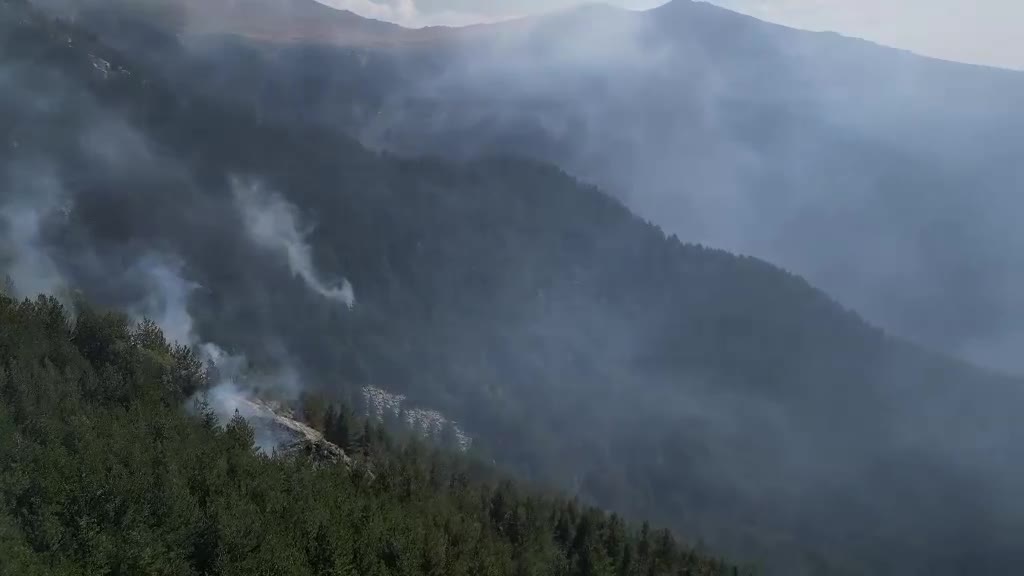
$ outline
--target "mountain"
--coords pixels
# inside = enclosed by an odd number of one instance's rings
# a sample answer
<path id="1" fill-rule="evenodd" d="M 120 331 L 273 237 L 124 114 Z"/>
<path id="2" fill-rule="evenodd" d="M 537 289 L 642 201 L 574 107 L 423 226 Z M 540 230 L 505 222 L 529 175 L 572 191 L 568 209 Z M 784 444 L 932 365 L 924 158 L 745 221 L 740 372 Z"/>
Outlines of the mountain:
<path id="1" fill-rule="evenodd" d="M 1024 333 L 1020 247 L 1024 239 L 1009 215 L 1019 211 L 1020 154 L 1024 153 L 1024 122 L 1016 104 L 1024 97 L 1024 74 L 936 61 L 834 35 L 802 32 L 764 23 L 704 4 L 678 0 L 645 14 L 608 10 L 585 10 L 537 20 L 524 27 L 493 25 L 490 34 L 444 56 L 435 68 L 418 67 L 352 129 L 366 144 L 407 153 L 442 153 L 459 158 L 492 153 L 511 153 L 555 162 L 573 174 L 606 188 L 638 213 L 683 238 L 761 257 L 796 271 L 887 329 L 932 347 L 1005 370 L 1024 370 L 1016 353 Z M 326 118 L 346 115 L 327 109 Z"/>
<path id="2" fill-rule="evenodd" d="M 389 46 L 414 45 L 436 41 L 446 30 L 441 28 L 407 29 L 385 22 L 360 17 L 350 12 L 331 8 L 312 0 L 34 0 L 32 3 L 51 14 L 113 29 L 117 26 L 154 25 L 176 34 L 199 37 L 212 35 L 235 36 L 253 40 L 284 44 L 295 43 L 324 43 L 339 47 L 354 45 L 384 48 Z M 134 30 L 128 29 L 122 33 L 137 34 Z"/>
<path id="3" fill-rule="evenodd" d="M 246 385 L 285 394 L 318 393 L 357 407 L 367 386 L 406 396 L 416 406 L 441 411 L 474 438 L 473 450 L 507 473 L 561 489 L 631 519 L 646 518 L 740 561 L 762 562 L 770 574 L 1006 573 L 1024 561 L 1016 536 L 1024 523 L 1019 502 L 1022 381 L 925 350 L 877 329 L 803 279 L 764 261 L 683 242 L 632 213 L 620 201 L 548 164 L 507 155 L 459 160 L 378 153 L 287 106 L 271 109 L 262 98 L 275 90 L 252 90 L 253 99 L 232 100 L 273 53 L 281 65 L 305 50 L 359 69 L 359 56 L 394 65 L 373 72 L 401 80 L 410 61 L 359 51 L 212 41 L 195 61 L 195 45 L 169 35 L 155 52 L 118 50 L 77 24 L 45 19 L 17 0 L 0 0 L 0 121 L 4 150 L 0 175 L 0 264 L 21 297 L 44 291 L 74 301 L 74 289 L 95 302 L 157 321 L 170 339 L 204 352 L 221 368 L 238 363 Z M 115 399 L 125 394 L 124 330 L 101 323 L 79 344 L 97 374 L 68 381 L 107 382 Z M 63 343 L 28 354 L 29 375 L 80 361 Z M 243 63 L 219 82 L 208 86 L 197 62 L 217 63 L 222 55 Z M 30 320 L 0 324 L 9 342 L 48 342 L 10 331 Z M 39 311 L 61 343 L 64 316 Z M 277 95 L 296 103 L 307 93 L 297 88 Z M 35 539 L 50 523 L 32 523 Z M 266 75 L 271 84 L 297 77 Z M 45 537 L 30 546 L 49 551 Z M 61 427 L 53 438 L 75 438 Z"/>
<path id="4" fill-rule="evenodd" d="M 4 433 L 0 446 L 0 566 L 4 573 L 28 576 L 112 572 L 140 574 L 440 574 L 466 576 L 517 574 L 640 574 L 681 572 L 704 576 L 739 574 L 736 568 L 678 543 L 669 532 L 628 525 L 619 517 L 503 481 L 482 465 L 388 435 L 379 427 L 331 408 L 327 411 L 328 433 L 352 439 L 346 446 L 356 458 L 351 466 L 332 460 L 341 451 L 303 423 L 272 413 L 267 405 L 244 406 L 227 420 L 219 420 L 207 404 L 196 417 L 184 413 L 183 373 L 195 373 L 193 364 L 150 323 L 132 327 L 127 316 L 96 311 L 81 302 L 70 312 L 52 297 L 20 302 L 0 294 L 0 428 Z M 262 454 L 258 444 L 265 419 L 317 440 L 301 452 Z"/>
<path id="5" fill-rule="evenodd" d="M 352 467 L 352 460 L 341 447 L 326 439 L 324 433 L 301 421 L 294 412 L 278 403 L 270 403 L 259 398 L 249 397 L 237 392 L 231 393 L 225 388 L 215 389 L 209 401 L 209 410 L 222 421 L 228 422 L 236 415 L 242 417 L 253 431 L 254 448 L 262 451 L 266 454 L 288 456 L 294 455 L 309 456 L 313 464 L 320 465 L 342 463 L 348 467 Z"/>
<path id="6" fill-rule="evenodd" d="M 679 0 L 640 14 L 597 5 L 551 15 L 465 29 L 395 32 L 404 38 L 421 35 L 423 42 L 349 42 L 310 33 L 286 44 L 212 34 L 190 37 L 199 47 L 185 60 L 159 64 L 172 81 L 277 120 L 336 127 L 372 147 L 411 156 L 423 153 L 461 159 L 510 154 L 555 163 L 573 175 L 603 187 L 640 215 L 681 238 L 763 258 L 794 270 L 884 328 L 935 349 L 1006 371 L 1024 370 L 1017 353 L 1024 330 L 1024 277 L 1019 256 L 1024 240 L 1012 216 L 1019 211 L 1024 122 L 1016 107 L 1024 95 L 1024 73 L 938 61 L 833 34 L 804 32 L 766 23 L 700 2 Z M 295 13 L 312 10 L 310 0 Z"/>

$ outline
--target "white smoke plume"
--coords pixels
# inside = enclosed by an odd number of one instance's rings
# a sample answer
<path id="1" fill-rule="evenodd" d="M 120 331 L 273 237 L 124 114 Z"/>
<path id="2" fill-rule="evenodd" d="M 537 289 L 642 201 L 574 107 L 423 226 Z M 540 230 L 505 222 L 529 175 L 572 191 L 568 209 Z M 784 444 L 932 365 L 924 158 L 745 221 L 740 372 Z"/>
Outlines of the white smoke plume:
<path id="1" fill-rule="evenodd" d="M 66 218 L 70 210 L 70 205 L 55 175 L 44 167 L 34 166 L 29 170 L 16 170 L 3 185 L 10 189 L 12 199 L 0 206 L 0 268 L 12 280 L 15 295 L 21 297 L 32 297 L 41 293 L 59 295 L 67 291 L 67 283 L 43 244 L 42 237 L 46 223 L 52 218 Z"/>
<path id="2" fill-rule="evenodd" d="M 470 12 L 456 10 L 424 11 L 419 8 L 414 0 L 394 0 L 383 2 L 368 0 L 316 0 L 322 4 L 341 10 L 349 11 L 366 18 L 390 22 L 409 28 L 419 28 L 433 26 L 462 26 L 505 19 L 507 15 L 498 16 L 491 12 L 486 13 Z"/>
<path id="3" fill-rule="evenodd" d="M 252 372 L 246 356 L 230 353 L 217 343 L 205 341 L 196 333 L 194 321 L 188 307 L 191 294 L 201 286 L 185 277 L 185 267 L 180 261 L 161 255 L 149 255 L 136 264 L 135 271 L 142 277 L 147 288 L 147 298 L 132 311 L 137 318 L 150 318 L 160 326 L 169 340 L 190 346 L 211 369 L 213 388 L 198 393 L 186 402 L 186 409 L 195 409 L 198 400 L 204 400 L 221 424 L 226 424 L 237 414 L 245 418 L 254 429 L 256 445 L 267 455 L 287 444 L 289 437 L 268 424 L 268 408 L 259 399 L 258 390 L 271 391 L 275 396 L 290 399 L 297 397 L 302 388 L 301 378 L 295 369 L 285 364 L 269 372 Z"/>
<path id="4" fill-rule="evenodd" d="M 254 243 L 286 260 L 293 274 L 304 282 L 313 291 L 327 299 L 341 303 L 351 308 L 356 302 L 353 287 L 347 280 L 342 280 L 340 286 L 329 286 L 316 271 L 313 263 L 312 250 L 306 239 L 307 231 L 301 229 L 299 216 L 295 207 L 277 193 L 268 190 L 258 182 L 236 180 L 232 183 L 236 205 L 242 216 L 247 234 Z"/>
<path id="5" fill-rule="evenodd" d="M 145 258 L 136 265 L 137 271 L 145 280 L 147 290 L 145 299 L 135 310 L 137 316 L 144 316 L 150 318 L 160 326 L 169 341 L 192 346 L 198 342 L 194 331 L 194 321 L 188 309 L 188 302 L 192 292 L 198 288 L 198 284 L 186 280 L 182 274 L 183 266 L 180 262 L 157 256 L 150 256 Z"/>
<path id="6" fill-rule="evenodd" d="M 136 273 L 140 275 L 146 288 L 146 298 L 130 310 L 136 319 L 149 318 L 159 326 L 169 341 L 189 346 L 206 362 L 216 368 L 221 375 L 228 377 L 238 374 L 245 362 L 244 357 L 231 355 L 218 344 L 204 341 L 196 334 L 194 320 L 189 309 L 189 301 L 193 292 L 201 286 L 185 278 L 184 264 L 180 261 L 163 255 L 152 254 L 141 259 L 134 267 Z"/>

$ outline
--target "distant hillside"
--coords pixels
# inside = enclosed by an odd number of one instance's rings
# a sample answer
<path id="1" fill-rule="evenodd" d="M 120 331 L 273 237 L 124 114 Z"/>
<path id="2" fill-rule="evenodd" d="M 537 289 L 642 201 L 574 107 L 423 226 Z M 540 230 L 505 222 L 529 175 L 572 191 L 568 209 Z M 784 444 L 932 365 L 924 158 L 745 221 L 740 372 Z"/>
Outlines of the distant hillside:
<path id="1" fill-rule="evenodd" d="M 474 447 L 503 469 L 541 484 L 555 485 L 632 519 L 672 526 L 686 542 L 702 539 L 716 551 L 760 562 L 777 574 L 1012 573 L 1022 560 L 1016 536 L 1024 523 L 1024 511 L 1015 496 L 1024 473 L 1019 466 L 1021 383 L 915 347 L 875 329 L 800 278 L 761 261 L 682 242 L 630 213 L 621 203 L 551 166 L 505 156 L 459 162 L 374 153 L 328 128 L 293 121 L 165 80 L 168 68 L 153 68 L 72 26 L 41 19 L 16 0 L 0 0 L 0 123 L 5 153 L 0 168 L 0 263 L 18 293 L 81 291 L 96 302 L 155 318 L 176 341 L 216 344 L 228 353 L 246 357 L 270 387 L 319 391 L 350 402 L 368 385 L 406 396 L 419 407 L 441 410 L 474 437 Z M 117 342 L 94 350 L 98 358 L 121 358 Z M 181 63 L 180 46 L 168 41 L 162 55 Z M 51 364 L 74 356 L 64 345 L 55 347 Z M 47 352 L 34 352 L 28 365 L 46 367 Z M 97 368 L 116 393 L 122 378 Z M 29 540 L 32 551 L 51 540 Z"/>
<path id="2" fill-rule="evenodd" d="M 329 26 L 372 30 L 376 38 L 402 38 L 401 43 L 343 42 L 311 35 L 293 43 L 263 43 L 208 34 L 190 37 L 190 58 L 159 65 L 174 82 L 284 121 L 337 127 L 372 147 L 407 154 L 426 153 L 460 159 L 513 154 L 552 163 L 611 192 L 634 211 L 681 238 L 760 257 L 796 271 L 883 327 L 922 344 L 999 369 L 1024 372 L 1017 350 L 1024 341 L 1023 237 L 1013 215 L 1020 211 L 1024 130 L 1024 74 L 937 61 L 832 34 L 808 33 L 765 23 L 699 2 L 677 0 L 646 14 L 596 7 L 463 30 L 404 31 L 367 21 Z M 413 38 L 424 39 L 408 51 L 400 48 Z M 338 12 L 335 19 L 356 22 L 356 17 Z M 282 24 L 279 35 L 291 36 L 293 28 Z M 142 57 L 155 58 L 151 50 L 136 48 Z M 311 1 L 294 13 L 306 14 Z"/>
<path id="3" fill-rule="evenodd" d="M 36 5 L 56 15 L 110 27 L 127 23 L 156 25 L 178 33 L 192 36 L 225 35 L 278 43 L 324 43 L 336 46 L 352 45 L 381 47 L 435 42 L 444 36 L 446 29 L 431 29 L 411 30 L 389 23 L 360 17 L 350 12 L 334 9 L 313 0 L 30 0 Z"/>
<path id="4" fill-rule="evenodd" d="M 997 368 L 1024 372 L 1018 351 L 1024 341 L 1023 235 L 1011 215 L 1021 211 L 1023 169 L 1016 159 L 1024 155 L 1024 74 L 937 61 L 831 34 L 808 33 L 768 24 L 699 2 L 680 0 L 641 14 L 612 10 L 582 10 L 513 25 L 496 25 L 438 58 L 433 67 L 409 63 L 400 78 L 351 129 L 368 145 L 408 153 L 441 153 L 460 158 L 497 153 L 522 155 L 557 164 L 574 175 L 603 186 L 639 214 L 682 238 L 760 257 L 794 270 L 885 328 L 929 346 Z M 321 101 L 315 87 L 304 94 L 307 112 L 321 102 L 321 123 L 349 117 L 349 107 L 331 108 L 329 88 Z"/>

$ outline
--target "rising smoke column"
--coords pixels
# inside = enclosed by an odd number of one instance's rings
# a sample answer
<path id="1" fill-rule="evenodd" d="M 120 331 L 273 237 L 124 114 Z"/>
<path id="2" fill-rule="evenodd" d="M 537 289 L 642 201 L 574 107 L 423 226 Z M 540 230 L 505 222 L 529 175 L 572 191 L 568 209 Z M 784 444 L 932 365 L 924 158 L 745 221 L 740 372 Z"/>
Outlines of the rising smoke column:
<path id="1" fill-rule="evenodd" d="M 253 429 L 256 444 L 263 453 L 270 454 L 288 444 L 291 438 L 269 423 L 269 410 L 259 399 L 258 389 L 271 391 L 278 397 L 293 399 L 297 397 L 303 386 L 299 373 L 289 365 L 283 364 L 270 371 L 255 372 L 249 369 L 248 360 L 244 354 L 230 352 L 216 343 L 200 338 L 195 329 L 195 322 L 189 310 L 189 301 L 193 292 L 201 286 L 186 277 L 186 266 L 180 259 L 166 254 L 151 253 L 145 256 L 132 266 L 132 272 L 143 280 L 147 289 L 147 298 L 132 307 L 131 312 L 137 321 L 147 317 L 157 323 L 171 341 L 188 346 L 211 368 L 212 388 L 198 392 L 186 401 L 186 410 L 194 411 L 200 403 L 205 403 L 221 424 L 225 424 L 237 414 L 245 418 Z"/>
<path id="2" fill-rule="evenodd" d="M 307 232 L 301 229 L 297 209 L 280 195 L 264 188 L 259 182 L 236 180 L 232 182 L 235 203 L 242 217 L 247 235 L 258 246 L 276 254 L 287 262 L 293 274 L 304 282 L 309 289 L 327 299 L 341 303 L 351 308 L 356 304 L 353 288 L 347 280 L 343 280 L 340 286 L 328 286 L 314 268 L 311 248 L 306 239 Z"/>
<path id="3" fill-rule="evenodd" d="M 33 297 L 37 294 L 44 293 L 58 295 L 66 291 L 67 283 L 45 245 L 43 237 L 47 223 L 55 219 L 65 220 L 70 210 L 70 204 L 53 172 L 46 167 L 31 165 L 12 172 L 0 191 L 0 281 L 6 275 L 13 283 L 16 295 L 20 297 Z"/>

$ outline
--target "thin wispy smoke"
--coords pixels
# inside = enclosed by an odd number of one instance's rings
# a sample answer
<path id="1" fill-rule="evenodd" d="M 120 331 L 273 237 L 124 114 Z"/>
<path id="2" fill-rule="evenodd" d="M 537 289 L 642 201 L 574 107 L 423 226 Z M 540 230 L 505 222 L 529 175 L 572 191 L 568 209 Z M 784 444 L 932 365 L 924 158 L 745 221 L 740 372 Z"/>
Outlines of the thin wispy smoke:
<path id="1" fill-rule="evenodd" d="M 1013 160 L 1024 147 L 1016 102 L 1024 92 L 1024 77 L 931 61 L 859 41 L 781 28 L 699 2 L 680 0 L 643 15 L 599 6 L 510 26 L 493 26 L 487 36 L 469 37 L 436 71 L 411 73 L 356 130 L 369 146 L 409 154 L 441 152 L 457 158 L 506 153 L 521 154 L 552 163 L 622 199 L 634 212 L 685 240 L 758 257 L 798 273 L 885 330 L 986 365 L 1024 371 L 1019 354 L 1008 354 L 1024 325 L 1023 277 L 1017 256 L 1023 237 L 1009 215 L 1019 213 L 1021 169 Z"/>
<path id="2" fill-rule="evenodd" d="M 45 247 L 43 236 L 47 223 L 52 220 L 66 218 L 71 207 L 56 177 L 45 167 L 32 162 L 32 166 L 18 166 L 3 184 L 8 190 L 8 201 L 0 206 L 0 268 L 11 278 L 16 296 L 31 297 L 41 293 L 58 295 L 66 291 L 67 283 Z"/>
<path id="3" fill-rule="evenodd" d="M 5 54 L 0 63 L 0 124 L 18 128 L 0 139 L 0 222 L 0 283 L 9 277 L 14 296 L 30 298 L 46 293 L 63 298 L 72 288 L 103 309 L 123 310 L 136 323 L 148 318 L 160 327 L 169 343 L 189 346 L 210 369 L 212 405 L 222 423 L 231 419 L 237 406 L 250 406 L 260 393 L 287 400 L 296 399 L 306 386 L 285 345 L 277 345 L 273 328 L 250 329 L 251 341 L 270 351 L 260 354 L 209 326 L 216 324 L 202 308 L 202 298 L 211 294 L 209 270 L 199 263 L 189 241 L 204 216 L 214 221 L 230 220 L 240 208 L 246 227 L 204 227 L 202 246 L 217 244 L 225 254 L 235 254 L 237 259 L 259 257 L 260 248 L 281 255 L 295 275 L 322 297 L 351 306 L 356 302 L 349 283 L 331 287 L 316 272 L 295 209 L 276 194 L 270 194 L 255 186 L 233 199 L 219 194 L 201 200 L 188 166 L 166 155 L 154 139 L 120 112 L 105 107 L 60 70 L 9 64 Z M 256 426 L 259 445 L 269 452 L 279 437 Z M 243 301 L 252 294 L 230 293 L 232 301 Z M 274 267 L 271 276 L 286 276 L 285 267 Z"/>
<path id="4" fill-rule="evenodd" d="M 183 263 L 157 256 L 150 256 L 145 258 L 136 265 L 137 270 L 145 280 L 147 287 L 146 295 L 142 304 L 137 307 L 137 312 L 157 323 L 170 341 L 189 346 L 197 344 L 197 337 L 194 331 L 194 321 L 188 309 L 189 298 L 198 285 L 185 279 L 182 274 Z"/>
<path id="5" fill-rule="evenodd" d="M 652 501 L 621 508 L 656 514 L 678 493 L 659 485 L 713 487 L 705 510 L 681 510 L 683 525 L 744 525 L 753 518 L 845 537 L 849 526 L 896 525 L 887 514 L 918 531 L 949 525 L 959 538 L 1010 539 L 1016 530 L 972 529 L 920 516 L 876 473 L 877 458 L 901 462 L 917 452 L 936 460 L 930 469 L 908 464 L 896 470 L 921 472 L 912 485 L 947 484 L 958 469 L 976 470 L 970 485 L 950 494 L 991 498 L 994 511 L 1011 507 L 1020 464 L 1008 455 L 1014 445 L 1011 393 L 914 384 L 957 368 L 933 363 L 833 320 L 833 306 L 816 297 L 776 308 L 775 273 L 730 274 L 727 259 L 637 240 L 635 221 L 610 219 L 590 253 L 588 235 L 507 248 L 524 259 L 504 258 L 503 247 L 448 251 L 445 219 L 476 211 L 439 203 L 437 212 L 418 213 L 396 187 L 407 184 L 376 181 L 395 196 L 366 202 L 366 222 L 395 221 L 397 228 L 359 225 L 343 231 L 358 233 L 359 245 L 333 243 L 337 204 L 322 184 L 336 175 L 261 173 L 273 146 L 219 159 L 216 154 L 188 154 L 199 142 L 134 131 L 130 120 L 87 102 L 76 109 L 60 99 L 78 100 L 62 83 L 40 95 L 25 94 L 11 116 L 37 109 L 42 121 L 23 122 L 39 138 L 39 155 L 60 168 L 59 175 L 23 165 L 0 194 L 0 278 L 11 269 L 19 292 L 51 291 L 67 284 L 99 304 L 159 323 L 169 339 L 192 347 L 211 368 L 208 401 L 222 424 L 234 415 L 258 415 L 257 398 L 296 398 L 305 383 L 327 391 L 376 382 L 436 401 L 452 415 L 483 431 L 504 463 L 544 473 L 546 457 L 558 460 L 551 482 L 590 475 L 597 483 L 577 483 L 582 495 L 599 497 L 604 483 L 637 482 Z M 941 139 L 918 132 L 955 112 L 946 94 L 861 45 L 819 44 L 820 35 L 786 36 L 700 3 L 681 2 L 647 17 L 598 6 L 469 36 L 439 68 L 417 67 L 409 84 L 384 85 L 384 102 L 357 129 L 367 142 L 415 147 L 418 137 L 431 154 L 526 153 L 618 194 L 630 207 L 683 239 L 758 255 L 809 277 L 843 302 L 899 328 L 901 312 L 923 309 L 929 317 L 969 301 L 969 320 L 983 322 L 975 303 L 1007 302 L 998 312 L 1014 312 L 1024 277 L 985 271 L 1014 269 L 1011 256 L 990 266 L 984 255 L 1018 253 L 1014 187 L 985 200 L 944 195 L 940 177 L 899 182 L 957 164 L 954 153 L 1017 156 L 1011 129 L 1001 145 L 953 125 Z M 331 72 L 324 59 L 286 50 L 272 51 L 293 78 L 318 78 Z M 341 306 L 357 302 L 350 283 L 340 277 L 360 271 L 357 281 L 372 307 L 389 312 L 352 322 Z M 890 140 L 912 134 L 905 147 L 945 144 L 950 163 L 908 156 Z M 1008 347 L 987 342 L 976 352 L 1017 360 L 1020 330 L 1005 330 Z M 883 67 L 878 76 L 829 72 L 835 60 Z M 337 267 L 327 253 L 363 250 L 363 267 Z M 816 385 L 791 389 L 772 385 L 775 367 Z M 529 252 L 566 248 L 548 276 Z M 322 95 L 324 118 L 346 114 L 339 91 Z M 279 75 L 256 68 L 250 95 L 281 93 L 264 87 Z M 508 432 L 486 415 L 509 416 L 522 431 L 509 453 Z M 234 52 L 212 47 L 209 62 L 245 68 Z M 67 234 L 52 234 L 67 215 L 60 177 L 74 200 Z M 453 292 L 461 272 L 497 280 Z M 318 96 L 308 82 L 288 86 L 306 105 Z M 345 180 L 342 207 L 367 199 Z M 1023 180 L 998 171 L 982 189 Z M 556 216 L 588 219 L 587 201 Z M 374 268 L 396 244 L 396 270 Z M 222 186 L 221 169 L 255 176 Z M 773 321 L 762 309 L 795 316 L 769 333 Z M 667 272 L 649 276 L 644 258 L 657 258 Z M 61 142 L 74 149 L 66 162 L 50 157 Z M 0 84 L 0 101 L 12 100 L 14 84 Z M 397 20 L 420 18 L 411 1 Z M 80 107 L 84 131 L 65 119 Z M 697 360 L 686 343 L 708 342 Z M 266 451 L 278 443 L 272 435 L 256 440 Z M 465 293 L 470 307 L 447 302 Z M 310 219 L 325 213 L 314 237 Z M 402 169 L 383 158 L 381 172 Z M 181 86 L 195 87 L 195 78 L 181 76 Z M 978 116 L 963 114 L 963 124 L 973 126 Z"/>
<path id="6" fill-rule="evenodd" d="M 709 0 L 713 3 L 766 20 L 807 30 L 832 30 L 846 35 L 858 37 L 944 59 L 1024 70 L 1024 41 L 1019 33 L 1019 23 L 1024 17 L 1024 4 L 1014 0 L 978 0 L 968 3 L 958 0 L 868 0 L 846 1 L 796 0 Z"/>
<path id="7" fill-rule="evenodd" d="M 254 243 L 286 260 L 293 274 L 304 282 L 309 289 L 327 299 L 352 307 L 356 302 L 353 286 L 344 278 L 337 287 L 330 285 L 321 278 L 313 264 L 312 250 L 306 239 L 308 231 L 302 229 L 297 209 L 278 194 L 268 190 L 258 182 L 235 179 L 233 183 L 234 198 L 242 217 L 247 234 Z"/>
<path id="8" fill-rule="evenodd" d="M 217 343 L 205 341 L 196 334 L 194 320 L 189 308 L 190 296 L 200 286 L 184 277 L 184 263 L 176 259 L 154 254 L 144 258 L 134 266 L 134 272 L 142 276 L 147 288 L 147 295 L 144 301 L 133 308 L 136 319 L 148 318 L 156 322 L 170 341 L 191 347 L 210 369 L 212 388 L 200 391 L 186 402 L 186 409 L 194 408 L 197 400 L 204 400 L 222 424 L 228 422 L 236 413 L 248 419 L 253 427 L 257 446 L 268 455 L 288 441 L 288 437 L 266 425 L 264 412 L 259 411 L 256 399 L 260 390 L 271 393 L 276 397 L 296 399 L 304 387 L 297 370 L 284 363 L 270 371 L 255 372 L 250 369 L 248 360 L 244 354 L 231 353 Z"/>
<path id="9" fill-rule="evenodd" d="M 244 358 L 230 354 L 218 344 L 204 341 L 196 332 L 194 318 L 188 307 L 193 292 L 201 286 L 185 277 L 185 265 L 179 259 L 160 254 L 149 254 L 134 265 L 133 272 L 142 278 L 146 290 L 144 300 L 130 308 L 136 319 L 148 318 L 157 324 L 170 342 L 190 346 L 209 364 L 228 374 L 237 374 L 245 363 Z"/>
<path id="10" fill-rule="evenodd" d="M 315 0 L 323 4 L 341 10 L 346 10 L 367 18 L 395 23 L 406 27 L 415 28 L 431 26 L 461 26 L 485 22 L 491 22 L 506 18 L 508 15 L 497 15 L 492 12 L 483 12 L 452 10 L 428 12 L 421 10 L 414 0 L 394 0 L 383 2 L 368 0 Z"/>

